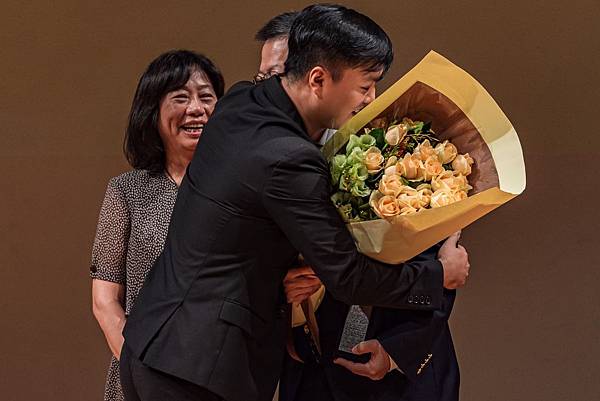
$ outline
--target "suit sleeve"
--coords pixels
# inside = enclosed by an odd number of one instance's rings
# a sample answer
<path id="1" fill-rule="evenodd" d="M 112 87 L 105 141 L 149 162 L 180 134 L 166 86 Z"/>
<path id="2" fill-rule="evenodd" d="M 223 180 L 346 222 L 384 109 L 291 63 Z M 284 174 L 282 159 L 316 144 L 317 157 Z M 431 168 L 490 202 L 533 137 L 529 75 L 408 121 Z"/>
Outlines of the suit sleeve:
<path id="1" fill-rule="evenodd" d="M 443 272 L 441 262 L 431 259 L 396 265 L 388 265 L 373 260 L 359 253 L 353 240 L 343 221 L 330 200 L 330 177 L 326 162 L 315 147 L 308 143 L 300 146 L 279 160 L 266 183 L 263 192 L 263 202 L 266 210 L 293 245 L 303 256 L 335 298 L 345 303 L 423 310 L 432 310 L 441 307 L 443 288 Z M 423 302 L 413 302 L 418 298 Z"/>
<path id="2" fill-rule="evenodd" d="M 436 343 L 446 329 L 456 294 L 456 291 L 445 290 L 441 308 L 431 311 L 411 312 L 411 316 L 398 316 L 397 324 L 376 337 L 398 368 L 411 381 L 417 380 L 418 376 L 428 365 L 433 355 L 433 350 Z"/>

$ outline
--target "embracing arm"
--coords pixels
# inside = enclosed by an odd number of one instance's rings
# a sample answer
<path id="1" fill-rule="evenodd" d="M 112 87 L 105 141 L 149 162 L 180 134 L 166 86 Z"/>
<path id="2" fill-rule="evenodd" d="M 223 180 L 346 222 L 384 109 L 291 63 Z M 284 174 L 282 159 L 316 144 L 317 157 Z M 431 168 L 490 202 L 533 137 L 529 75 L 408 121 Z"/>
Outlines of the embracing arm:
<path id="1" fill-rule="evenodd" d="M 306 143 L 283 157 L 276 166 L 264 189 L 263 200 L 266 209 L 294 246 L 303 256 L 335 298 L 348 304 L 376 305 L 423 310 L 432 310 L 441 306 L 444 274 L 441 262 L 436 259 L 412 262 L 396 266 L 388 265 L 373 260 L 359 253 L 350 234 L 329 198 L 330 190 L 329 175 L 326 163 L 319 154 L 317 149 Z M 421 304 L 409 302 L 415 296 L 427 296 L 428 302 Z"/>

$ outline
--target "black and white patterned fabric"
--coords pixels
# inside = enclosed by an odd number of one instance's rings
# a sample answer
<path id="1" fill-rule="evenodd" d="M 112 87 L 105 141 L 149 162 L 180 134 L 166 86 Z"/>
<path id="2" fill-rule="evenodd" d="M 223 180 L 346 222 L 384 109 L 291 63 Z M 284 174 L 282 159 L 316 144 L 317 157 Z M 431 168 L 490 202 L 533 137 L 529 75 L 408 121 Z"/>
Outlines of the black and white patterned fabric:
<path id="1" fill-rule="evenodd" d="M 151 175 L 145 170 L 134 170 L 112 178 L 109 182 L 101 209 L 93 247 L 90 274 L 92 278 L 125 285 L 125 314 L 128 315 L 149 271 L 163 249 L 173 208 L 177 197 L 178 186 L 165 175 Z M 123 400 L 119 377 L 118 360 L 112 356 L 108 372 L 104 400 Z"/>

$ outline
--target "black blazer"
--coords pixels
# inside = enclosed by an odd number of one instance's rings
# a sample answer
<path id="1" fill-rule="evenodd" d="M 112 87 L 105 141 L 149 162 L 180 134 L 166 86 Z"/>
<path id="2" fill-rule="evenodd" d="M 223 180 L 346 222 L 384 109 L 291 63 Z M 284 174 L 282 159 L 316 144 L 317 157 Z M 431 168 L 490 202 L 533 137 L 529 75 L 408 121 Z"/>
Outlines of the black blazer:
<path id="1" fill-rule="evenodd" d="M 393 370 L 381 380 L 375 381 L 354 374 L 342 367 L 332 363 L 349 307 L 327 295 L 316 314 L 319 327 L 323 355 L 319 364 L 315 363 L 307 336 L 301 327 L 294 329 L 293 335 L 297 353 L 308 363 L 299 363 L 286 355 L 280 385 L 280 401 L 457 401 L 459 394 L 459 369 L 448 324 L 455 297 L 455 291 L 444 291 L 443 307 L 434 311 L 413 311 L 384 308 L 373 308 L 366 338 L 377 338 L 404 374 Z M 435 257 L 439 247 L 435 247 L 418 256 L 416 261 Z"/>
<path id="2" fill-rule="evenodd" d="M 336 298 L 348 303 L 372 304 L 428 310 L 441 306 L 443 295 L 443 272 L 441 264 L 435 260 L 392 266 L 377 263 L 358 253 L 353 240 L 330 200 L 330 178 L 327 164 L 317 147 L 307 135 L 302 119 L 282 87 L 278 76 L 256 85 L 247 82 L 237 84 L 220 100 L 199 141 L 196 153 L 179 190 L 164 250 L 149 274 L 124 328 L 126 343 L 135 355 L 146 365 L 205 387 L 228 401 L 272 400 L 282 364 L 288 312 L 282 290 L 282 279 L 300 252 Z M 429 297 L 429 305 L 408 303 L 416 296 Z"/>

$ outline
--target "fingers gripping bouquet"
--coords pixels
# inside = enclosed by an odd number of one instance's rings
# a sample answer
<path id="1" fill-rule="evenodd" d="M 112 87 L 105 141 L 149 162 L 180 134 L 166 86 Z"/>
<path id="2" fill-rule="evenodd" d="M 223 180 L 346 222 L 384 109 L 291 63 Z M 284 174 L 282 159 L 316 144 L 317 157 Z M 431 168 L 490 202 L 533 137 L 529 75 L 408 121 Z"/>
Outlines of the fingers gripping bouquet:
<path id="1" fill-rule="evenodd" d="M 387 127 L 385 123 L 382 127 L 362 129 L 359 135 L 351 135 L 343 153 L 336 155 L 330 163 L 332 180 L 335 188 L 339 189 L 331 198 L 342 217 L 347 223 L 365 221 L 381 218 L 393 222 L 395 217 L 413 214 L 429 208 L 441 207 L 465 199 L 472 188 L 469 184 L 467 177 L 471 174 L 474 161 L 468 154 L 459 154 L 456 146 L 447 140 L 443 141 L 439 140 L 431 129 L 431 122 L 426 123 L 405 117 L 398 123 L 394 122 Z"/>

